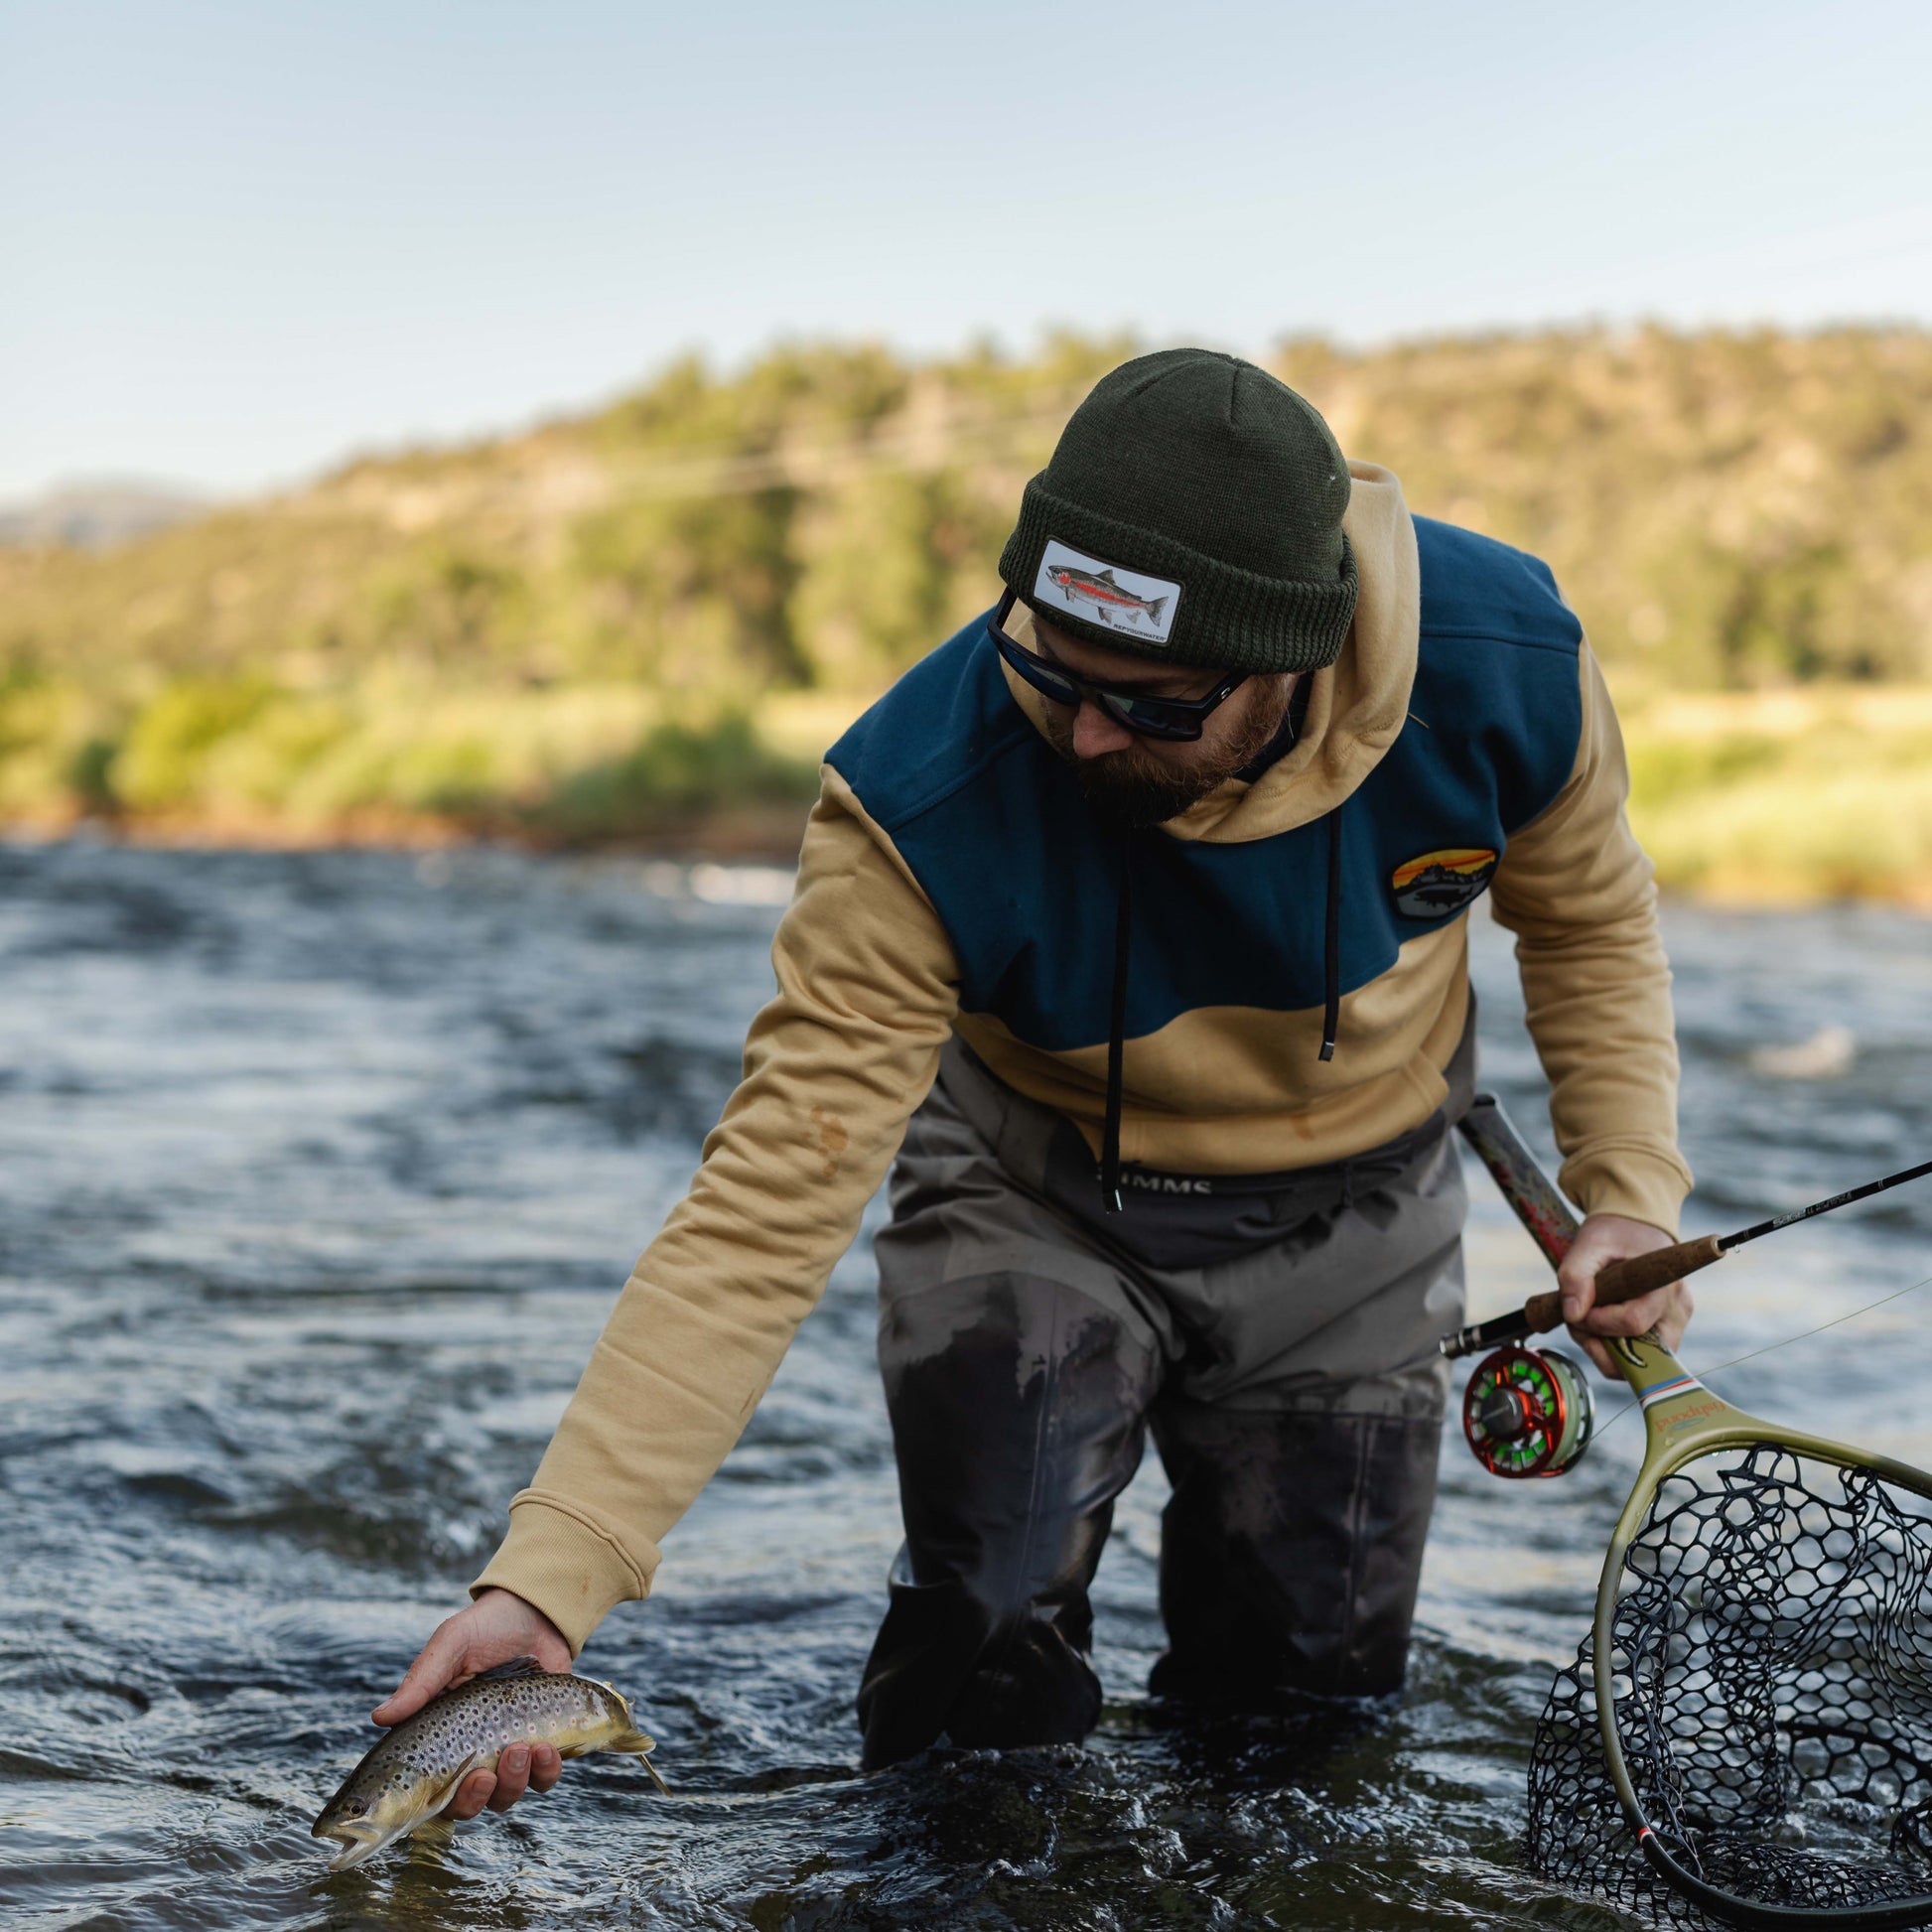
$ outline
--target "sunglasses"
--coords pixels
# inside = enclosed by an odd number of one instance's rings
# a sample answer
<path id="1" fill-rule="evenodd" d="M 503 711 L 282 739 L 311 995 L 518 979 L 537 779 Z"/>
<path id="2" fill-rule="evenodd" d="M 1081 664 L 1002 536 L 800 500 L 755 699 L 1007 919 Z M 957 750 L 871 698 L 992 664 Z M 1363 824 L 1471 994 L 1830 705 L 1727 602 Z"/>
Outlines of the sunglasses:
<path id="1" fill-rule="evenodd" d="M 1052 703 L 1073 707 L 1088 701 L 1116 723 L 1139 736 L 1172 742 L 1189 742 L 1201 739 L 1205 720 L 1247 679 L 1248 672 L 1232 673 L 1203 698 L 1192 700 L 1156 697 L 1130 691 L 1111 690 L 1095 685 L 1025 649 L 1004 628 L 1018 597 L 1008 589 L 989 623 L 991 636 L 1003 659 L 1029 686 Z"/>

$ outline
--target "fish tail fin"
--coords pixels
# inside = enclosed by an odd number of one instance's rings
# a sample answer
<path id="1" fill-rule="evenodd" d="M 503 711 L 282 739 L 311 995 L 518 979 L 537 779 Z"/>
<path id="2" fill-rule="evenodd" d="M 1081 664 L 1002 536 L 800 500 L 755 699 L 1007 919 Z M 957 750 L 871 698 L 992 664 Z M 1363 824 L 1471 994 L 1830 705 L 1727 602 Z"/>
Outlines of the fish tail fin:
<path id="1" fill-rule="evenodd" d="M 1147 613 L 1150 622 L 1159 623 L 1162 611 L 1168 601 L 1167 594 L 1150 601 L 1147 607 Z"/>
<path id="2" fill-rule="evenodd" d="M 670 1788 L 650 1760 L 648 1754 L 656 1746 L 653 1739 L 633 1727 L 620 1734 L 607 1748 L 616 1753 L 636 1755 L 661 1793 L 667 1797 L 671 1795 Z"/>

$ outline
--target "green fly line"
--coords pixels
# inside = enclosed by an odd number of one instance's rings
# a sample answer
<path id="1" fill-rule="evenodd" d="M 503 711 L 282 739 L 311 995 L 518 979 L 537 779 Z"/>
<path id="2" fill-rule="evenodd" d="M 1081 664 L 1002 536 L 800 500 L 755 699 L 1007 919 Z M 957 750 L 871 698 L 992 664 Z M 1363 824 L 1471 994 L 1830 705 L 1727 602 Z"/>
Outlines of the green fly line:
<path id="1" fill-rule="evenodd" d="M 1906 1287 L 1894 1291 L 1858 1309 L 1717 1365 L 1705 1373 L 1708 1378 L 1853 1321 L 1893 1302 L 1932 1286 L 1932 1277 L 1927 1277 Z M 1596 1431 L 1599 1436 L 1631 1414 L 1640 1412 L 1641 1404 L 1634 1398 L 1616 1411 Z"/>

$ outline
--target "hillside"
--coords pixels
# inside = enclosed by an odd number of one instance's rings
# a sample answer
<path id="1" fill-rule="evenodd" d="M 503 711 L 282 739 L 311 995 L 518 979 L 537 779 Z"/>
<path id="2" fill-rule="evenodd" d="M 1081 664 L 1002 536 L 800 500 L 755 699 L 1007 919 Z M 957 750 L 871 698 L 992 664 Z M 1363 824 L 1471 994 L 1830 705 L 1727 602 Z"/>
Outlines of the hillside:
<path id="1" fill-rule="evenodd" d="M 721 801 L 771 804 L 788 827 L 814 753 L 841 719 L 985 602 L 1019 489 L 1087 386 L 1133 345 L 1064 338 L 1025 361 L 983 352 L 913 365 L 868 345 L 783 349 L 729 378 L 687 361 L 605 409 L 493 442 L 358 462 L 295 493 L 218 511 L 101 552 L 50 545 L 0 550 L 0 818 L 58 824 L 82 813 L 245 836 L 330 836 L 449 825 L 567 838 L 687 833 Z M 1643 810 L 1749 783 L 1779 798 L 1778 770 L 1818 758 L 1809 734 L 1753 724 L 1755 693 L 1868 691 L 1932 680 L 1932 335 L 1908 330 L 1683 336 L 1655 330 L 1430 341 L 1354 355 L 1313 341 L 1285 344 L 1274 366 L 1328 414 L 1345 449 L 1394 468 L 1414 504 L 1547 556 L 1605 660 L 1633 728 Z M 1830 872 L 1829 888 L 1918 893 L 1932 869 L 1923 709 L 1880 707 L 1850 739 L 1906 789 L 1880 866 Z M 1744 881 L 1782 850 L 1776 828 L 1759 827 L 1713 872 L 1691 842 L 1660 836 L 1671 878 Z M 1698 728 L 1637 729 L 1685 693 L 1708 694 Z"/>

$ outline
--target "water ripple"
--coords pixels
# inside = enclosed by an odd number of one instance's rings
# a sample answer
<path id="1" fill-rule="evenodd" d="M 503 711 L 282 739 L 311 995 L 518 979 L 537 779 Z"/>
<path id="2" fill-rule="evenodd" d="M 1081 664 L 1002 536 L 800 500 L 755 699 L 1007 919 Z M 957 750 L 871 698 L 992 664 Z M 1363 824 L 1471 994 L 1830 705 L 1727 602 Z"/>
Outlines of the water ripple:
<path id="1" fill-rule="evenodd" d="M 1163 1484 L 1151 1465 L 1126 1497 L 1095 1590 L 1107 1712 L 1089 1748 L 932 1755 L 888 1774 L 859 1776 L 851 1701 L 898 1530 L 890 1439 L 874 1375 L 865 1244 L 842 1267 L 735 1456 L 670 1542 L 658 1596 L 611 1618 L 585 1662 L 633 1693 L 679 1796 L 666 1804 L 629 1763 L 578 1764 L 552 1797 L 332 1877 L 306 1827 L 369 1736 L 364 1717 L 495 1542 L 505 1497 L 526 1479 L 633 1255 L 680 1191 L 736 1071 L 745 1021 L 766 995 L 780 879 L 451 852 L 427 881 L 407 856 L 163 853 L 81 844 L 0 849 L 0 1495 L 8 1561 L 0 1569 L 0 1907 L 12 1927 L 741 1928 L 1612 1926 L 1610 1914 L 1547 1894 L 1517 1855 L 1528 1744 L 1552 1665 L 1574 1649 L 1638 1432 L 1613 1430 L 1570 1480 L 1503 1491 L 1449 1443 L 1407 1704 L 1345 1735 L 1299 1713 L 1181 1725 L 1141 1690 L 1160 1641 L 1155 1569 Z M 1754 917 L 1671 909 L 1688 1069 L 1685 1137 L 1706 1180 L 1690 1225 L 1724 1226 L 1849 1183 L 1932 1146 L 1932 952 L 1923 923 L 1872 910 Z M 1931 1272 L 1932 1192 L 1795 1233 L 1707 1279 L 1696 1346 L 1721 1361 Z M 1926 1310 L 1907 1304 L 1739 1368 L 1736 1398 L 1799 1422 L 1859 1431 L 1925 1461 Z M 1489 1075 L 1529 1126 L 1539 1086 L 1498 933 L 1476 930 Z M 1480 1314 L 1539 1287 L 1535 1256 L 1479 1184 L 1469 1252 Z M 1757 1053 L 1812 1041 L 1827 1024 L 1851 1030 L 1828 1056 Z"/>

